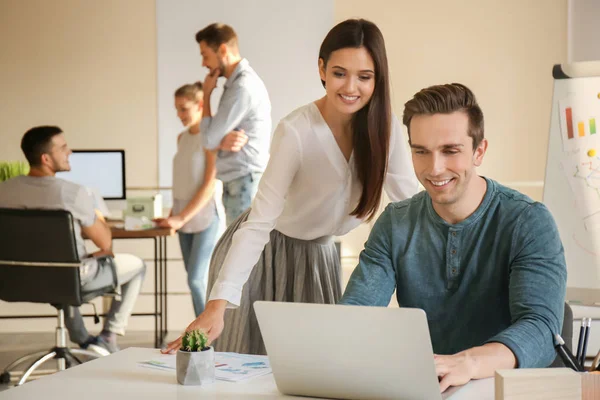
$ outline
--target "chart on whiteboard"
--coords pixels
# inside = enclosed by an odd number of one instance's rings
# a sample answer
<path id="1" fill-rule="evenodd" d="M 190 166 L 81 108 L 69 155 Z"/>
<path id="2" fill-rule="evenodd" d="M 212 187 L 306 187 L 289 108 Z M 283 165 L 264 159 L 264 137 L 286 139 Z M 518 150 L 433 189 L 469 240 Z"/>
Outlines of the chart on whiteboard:
<path id="1" fill-rule="evenodd" d="M 588 151 L 590 147 L 597 144 L 600 135 L 597 130 L 596 121 L 600 121 L 600 107 L 598 107 L 598 99 L 595 95 L 588 98 L 582 96 L 571 96 L 559 101 L 559 117 L 563 147 L 564 152 L 584 151 Z"/>
<path id="2" fill-rule="evenodd" d="M 563 151 L 561 162 L 563 172 L 568 180 L 577 208 L 577 212 L 583 221 L 586 231 L 600 231 L 600 136 L 596 127 L 596 119 L 600 120 L 600 107 L 598 107 L 598 98 L 595 96 L 588 99 L 582 95 L 578 97 L 568 97 L 559 101 L 560 122 Z"/>
<path id="3" fill-rule="evenodd" d="M 585 151 L 579 151 L 573 154 L 565 155 L 562 161 L 563 170 L 567 178 L 577 205 L 578 212 L 583 221 L 587 231 L 596 231 L 600 230 L 600 157 L 597 148 L 593 147 Z"/>

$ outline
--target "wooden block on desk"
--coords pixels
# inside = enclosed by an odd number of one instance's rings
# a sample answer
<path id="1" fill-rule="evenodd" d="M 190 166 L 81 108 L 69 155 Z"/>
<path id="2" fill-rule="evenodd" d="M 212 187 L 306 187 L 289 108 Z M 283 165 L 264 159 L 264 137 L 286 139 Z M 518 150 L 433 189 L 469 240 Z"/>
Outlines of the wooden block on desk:
<path id="1" fill-rule="evenodd" d="M 543 369 L 520 369 L 500 370 L 496 371 L 495 378 L 495 400 L 581 400 L 582 396 L 581 381 L 581 376 L 576 372 L 567 368 L 547 368 Z"/>
<path id="2" fill-rule="evenodd" d="M 582 400 L 595 400 L 600 399 L 600 372 L 597 371 L 593 373 L 585 373 L 581 374 L 582 384 Z"/>

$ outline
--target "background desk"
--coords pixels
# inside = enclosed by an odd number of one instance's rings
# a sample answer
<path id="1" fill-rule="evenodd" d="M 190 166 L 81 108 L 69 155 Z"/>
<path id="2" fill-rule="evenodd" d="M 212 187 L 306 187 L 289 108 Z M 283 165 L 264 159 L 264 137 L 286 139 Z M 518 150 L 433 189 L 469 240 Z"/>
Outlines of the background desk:
<path id="1" fill-rule="evenodd" d="M 113 239 L 154 239 L 154 271 L 155 275 L 154 290 L 154 297 L 155 339 L 154 344 L 157 348 L 162 345 L 168 331 L 167 322 L 167 243 L 166 241 L 167 237 L 174 235 L 175 231 L 169 228 L 157 228 L 135 231 L 128 231 L 118 227 L 116 222 L 112 221 L 108 221 L 111 231 Z M 148 315 L 135 313 L 131 315 Z"/>
<path id="2" fill-rule="evenodd" d="M 272 375 L 262 376 L 243 383 L 233 383 L 218 381 L 212 385 L 204 387 L 178 385 L 174 371 L 164 371 L 138 366 L 137 362 L 151 359 L 160 353 L 156 349 L 128 348 L 122 351 L 40 379 L 1 393 L 0 397 L 4 400 L 29 400 L 33 399 L 54 400 L 81 400 L 160 399 L 195 400 L 208 398 L 213 399 L 303 399 L 300 397 L 286 396 L 278 392 Z M 472 382 L 453 393 L 447 400 L 494 400 L 494 380 L 491 378 Z"/>

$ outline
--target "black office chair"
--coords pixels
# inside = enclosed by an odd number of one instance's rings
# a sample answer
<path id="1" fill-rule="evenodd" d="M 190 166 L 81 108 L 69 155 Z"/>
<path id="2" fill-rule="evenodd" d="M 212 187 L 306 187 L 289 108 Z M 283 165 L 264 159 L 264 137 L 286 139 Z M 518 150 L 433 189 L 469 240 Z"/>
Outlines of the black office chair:
<path id="1" fill-rule="evenodd" d="M 19 359 L 9 365 L 0 376 L 2 382 L 10 382 L 10 372 L 18 365 L 30 359 L 35 359 L 24 372 L 17 385 L 22 385 L 39 366 L 51 359 L 57 359 L 58 370 L 63 370 L 72 365 L 83 363 L 76 355 L 82 355 L 94 358 L 101 357 L 99 353 L 81 349 L 68 349 L 67 344 L 64 311 L 67 306 L 78 306 L 112 289 L 107 288 L 82 296 L 80 281 L 80 261 L 77 253 L 72 214 L 63 210 L 17 209 L 0 209 L 0 300 L 11 302 L 49 303 L 57 309 L 56 344 L 52 349 L 30 354 Z"/>

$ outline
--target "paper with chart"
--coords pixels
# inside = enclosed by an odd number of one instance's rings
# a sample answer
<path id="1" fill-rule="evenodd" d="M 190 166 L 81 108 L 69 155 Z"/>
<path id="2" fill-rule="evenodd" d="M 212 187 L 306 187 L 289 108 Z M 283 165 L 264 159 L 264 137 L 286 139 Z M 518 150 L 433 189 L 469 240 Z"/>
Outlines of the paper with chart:
<path id="1" fill-rule="evenodd" d="M 600 148 L 593 146 L 588 146 L 586 152 L 585 148 L 571 154 L 565 155 L 561 163 L 571 189 L 573 193 L 579 214 L 582 219 L 587 231 L 600 231 Z"/>
<path id="2" fill-rule="evenodd" d="M 600 121 L 600 99 L 588 92 L 577 96 L 573 93 L 569 96 L 559 101 L 559 112 L 560 130 L 563 147 L 561 158 L 561 164 L 564 175 L 567 179 L 574 198 L 577 210 L 573 210 L 575 215 L 579 214 L 583 221 L 586 231 L 600 231 L 600 135 L 597 129 L 596 120 Z"/>
<path id="3" fill-rule="evenodd" d="M 215 352 L 215 376 L 217 380 L 233 382 L 237 382 L 272 373 L 269 361 L 267 356 L 257 355 L 248 355 L 235 353 Z M 176 370 L 176 355 L 165 355 L 161 354 L 149 360 L 139 362 L 138 365 L 143 367 L 175 372 Z"/>
<path id="4" fill-rule="evenodd" d="M 578 96 L 572 95 L 559 101 L 559 116 L 561 135 L 564 151 L 568 153 L 582 150 L 587 151 L 598 144 L 600 135 L 597 129 L 597 120 L 600 124 L 600 108 L 598 105 L 598 98 L 590 96 Z"/>
<path id="5" fill-rule="evenodd" d="M 220 380 L 235 382 L 272 373 L 269 361 L 267 356 L 251 355 L 247 355 L 235 353 L 216 353 L 215 359 L 218 364 L 223 364 L 216 368 L 216 378 Z"/>

